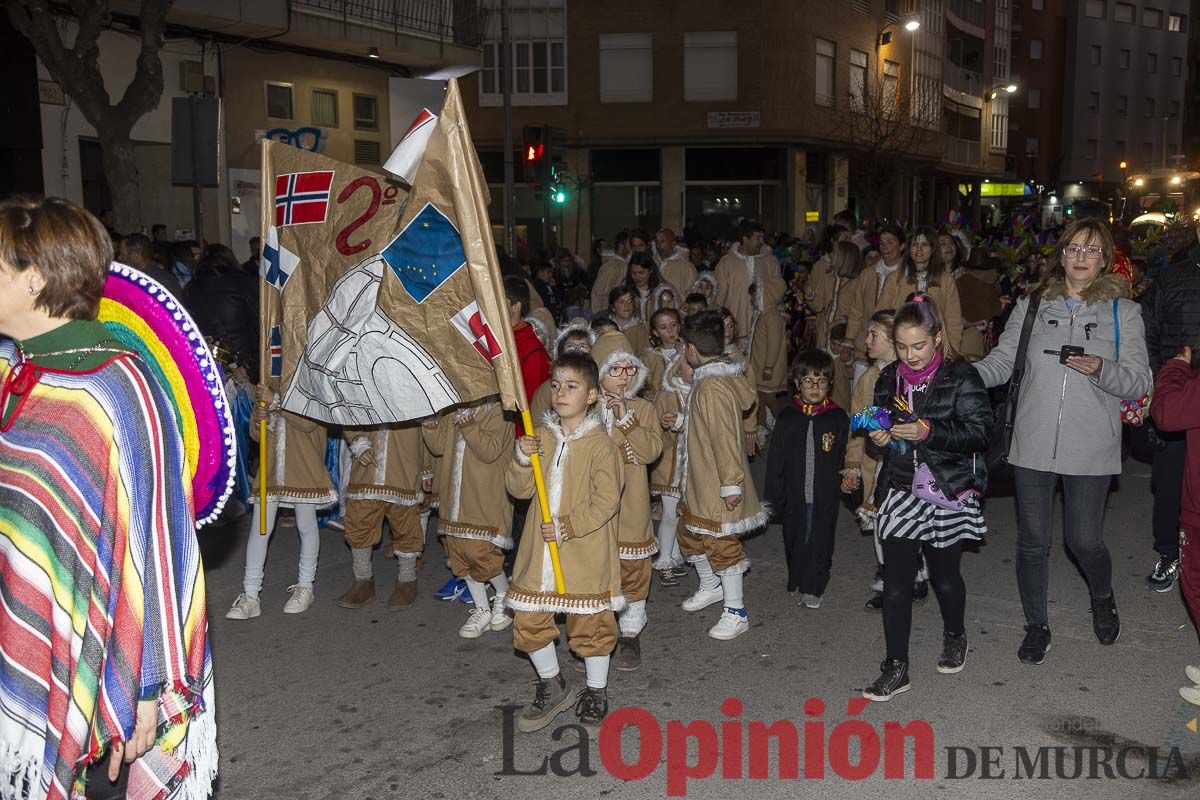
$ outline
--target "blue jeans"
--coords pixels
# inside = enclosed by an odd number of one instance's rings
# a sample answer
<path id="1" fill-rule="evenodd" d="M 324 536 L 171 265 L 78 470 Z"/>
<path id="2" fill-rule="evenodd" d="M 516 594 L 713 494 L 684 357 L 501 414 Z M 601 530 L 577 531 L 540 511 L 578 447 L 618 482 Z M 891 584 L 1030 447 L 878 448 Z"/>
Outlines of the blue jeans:
<path id="1" fill-rule="evenodd" d="M 1051 544 L 1051 526 L 1056 486 L 1061 477 L 1064 496 L 1064 536 L 1066 545 L 1076 559 L 1086 579 L 1092 599 L 1107 598 L 1112 592 L 1112 567 L 1110 554 L 1103 541 L 1103 525 L 1106 500 L 1112 476 L 1062 475 L 1016 466 L 1014 470 L 1018 517 L 1017 576 L 1024 614 L 1029 624 L 1047 624 L 1048 562 Z"/>

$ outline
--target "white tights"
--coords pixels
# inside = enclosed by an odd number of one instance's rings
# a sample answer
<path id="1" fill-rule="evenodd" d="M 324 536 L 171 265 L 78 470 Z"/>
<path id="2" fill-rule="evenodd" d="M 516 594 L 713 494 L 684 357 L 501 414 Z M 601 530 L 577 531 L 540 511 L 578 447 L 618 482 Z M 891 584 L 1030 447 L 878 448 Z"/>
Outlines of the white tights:
<path id="1" fill-rule="evenodd" d="M 676 532 L 678 521 L 677 511 L 679 498 L 664 494 L 661 496 L 662 508 L 662 517 L 657 528 L 657 535 L 659 547 L 659 552 L 654 564 L 654 569 L 665 569 L 683 564 L 684 560 L 680 552 Z"/>
<path id="2" fill-rule="evenodd" d="M 254 505 L 249 537 L 247 545 L 244 579 L 244 592 L 248 595 L 257 596 L 262 588 L 269 541 L 273 532 L 279 506 L 279 502 L 267 501 L 267 535 L 260 535 L 260 504 Z M 319 531 L 315 505 L 298 503 L 294 507 L 297 528 L 301 542 L 298 581 L 299 586 L 311 588 L 316 574 L 319 550 Z"/>

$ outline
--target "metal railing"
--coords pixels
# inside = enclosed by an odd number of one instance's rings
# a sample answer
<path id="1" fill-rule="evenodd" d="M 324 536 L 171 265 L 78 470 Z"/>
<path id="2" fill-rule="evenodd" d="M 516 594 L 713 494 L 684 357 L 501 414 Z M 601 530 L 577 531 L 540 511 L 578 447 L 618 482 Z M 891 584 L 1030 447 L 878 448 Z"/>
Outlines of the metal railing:
<path id="1" fill-rule="evenodd" d="M 958 66 L 946 60 L 943 69 L 943 80 L 946 86 L 970 96 L 977 98 L 982 97 L 982 91 L 983 77 L 981 73 Z"/>
<path id="2" fill-rule="evenodd" d="M 340 19 L 345 23 L 358 23 L 392 30 L 396 32 L 406 31 L 427 35 L 470 47 L 480 47 L 484 37 L 487 13 L 481 0 L 290 0 L 292 7 L 301 12 L 311 11 L 323 16 Z"/>
<path id="3" fill-rule="evenodd" d="M 976 166 L 980 165 L 981 155 L 981 146 L 979 141 L 958 138 L 946 134 L 944 141 L 943 157 L 946 161 L 958 164 Z"/>
<path id="4" fill-rule="evenodd" d="M 979 27 L 985 27 L 985 5 L 977 0 L 948 0 L 947 7 L 949 11 L 963 21 Z"/>

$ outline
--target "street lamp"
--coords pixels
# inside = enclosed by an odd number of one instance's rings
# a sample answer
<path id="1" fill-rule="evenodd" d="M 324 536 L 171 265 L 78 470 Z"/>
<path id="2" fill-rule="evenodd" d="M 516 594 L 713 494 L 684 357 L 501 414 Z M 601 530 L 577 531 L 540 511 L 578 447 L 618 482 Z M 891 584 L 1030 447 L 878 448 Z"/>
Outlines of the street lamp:
<path id="1" fill-rule="evenodd" d="M 1017 92 L 1019 87 L 1016 83 L 1011 82 L 1002 86 L 996 86 L 989 92 L 988 97 L 989 100 L 995 100 L 1001 90 L 1009 94 L 1013 94 Z"/>
<path id="2" fill-rule="evenodd" d="M 889 22 L 880 31 L 877 38 L 877 48 L 892 44 L 893 37 L 891 29 L 895 27 L 897 23 Z M 907 19 L 903 24 L 903 29 L 911 33 L 914 32 L 920 28 L 920 22 L 919 18 L 914 16 Z"/>

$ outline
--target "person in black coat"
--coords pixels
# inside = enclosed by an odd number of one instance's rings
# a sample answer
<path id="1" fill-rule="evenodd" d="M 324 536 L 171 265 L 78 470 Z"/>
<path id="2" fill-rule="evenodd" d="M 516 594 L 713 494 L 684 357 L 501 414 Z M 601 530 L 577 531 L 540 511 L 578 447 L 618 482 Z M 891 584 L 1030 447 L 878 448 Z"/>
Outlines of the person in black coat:
<path id="1" fill-rule="evenodd" d="M 988 483 L 983 453 L 989 444 L 993 419 L 988 393 L 977 371 L 947 348 L 942 315 L 930 297 L 919 295 L 896 311 L 893 334 L 898 360 L 882 370 L 874 388 L 874 405 L 890 409 L 892 428 L 869 432 L 870 445 L 883 461 L 879 484 L 888 488 L 876 516 L 876 528 L 884 554 L 883 621 L 887 652 L 879 677 L 862 692 L 868 700 L 883 701 L 909 689 L 909 643 L 912 619 L 912 586 L 924 553 L 943 620 L 943 646 L 936 670 L 949 675 L 963 670 L 968 650 L 965 629 L 966 588 L 960 569 L 963 541 L 981 539 L 987 530 L 980 501 Z"/>
<path id="2" fill-rule="evenodd" d="M 250 376 L 258 375 L 259 343 L 258 277 L 246 274 L 229 247 L 214 244 L 209 246 L 197 265 L 195 275 L 185 288 L 184 304 L 195 320 L 202 333 L 230 352 L 238 365 L 246 368 Z"/>
<path id="3" fill-rule="evenodd" d="M 846 412 L 828 399 L 835 369 L 832 357 L 823 350 L 807 350 L 798 354 L 793 365 L 793 378 L 798 392 L 793 402 L 782 409 L 777 419 L 768 456 L 765 494 L 768 503 L 782 519 L 785 555 L 788 569 L 788 591 L 800 591 L 802 605 L 814 609 L 819 607 L 830 577 L 840 496 L 841 471 L 849 435 L 849 419 Z"/>

